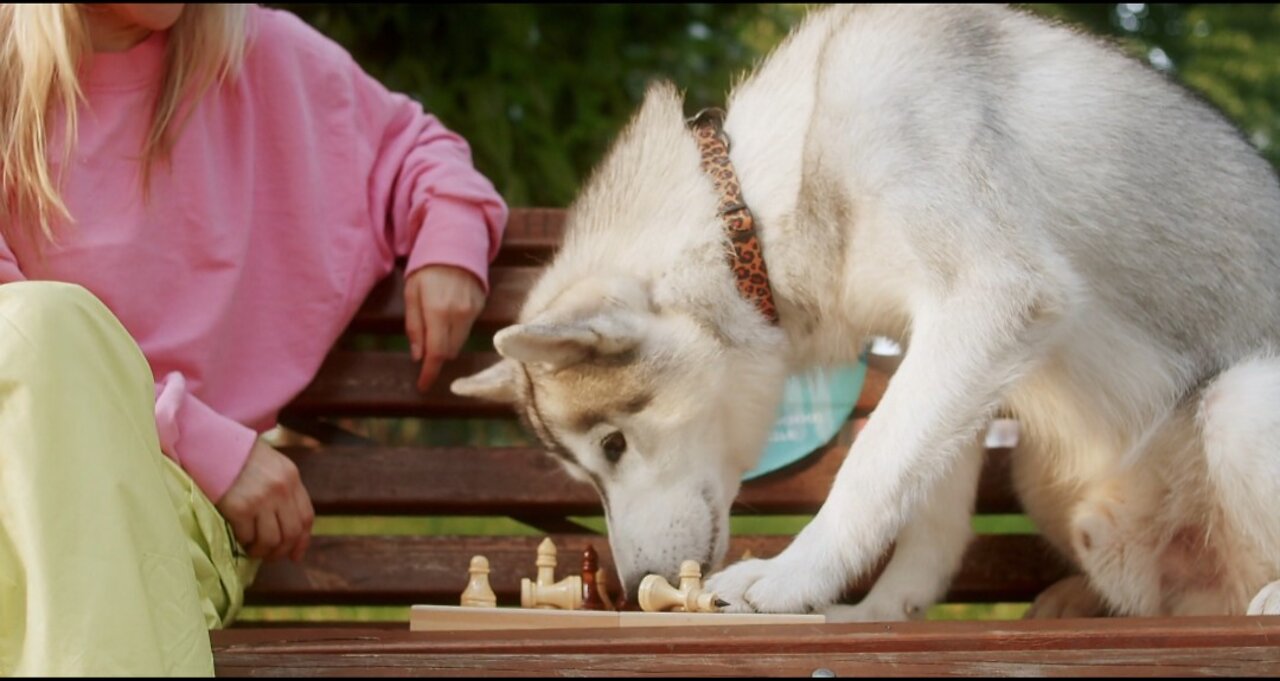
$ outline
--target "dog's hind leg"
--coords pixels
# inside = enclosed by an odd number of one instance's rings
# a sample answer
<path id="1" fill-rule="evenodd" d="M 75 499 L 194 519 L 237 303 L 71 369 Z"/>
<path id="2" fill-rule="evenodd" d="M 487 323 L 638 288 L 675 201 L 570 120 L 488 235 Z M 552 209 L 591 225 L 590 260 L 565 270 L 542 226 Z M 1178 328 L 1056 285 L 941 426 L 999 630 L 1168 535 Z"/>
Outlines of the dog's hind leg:
<path id="1" fill-rule="evenodd" d="M 1280 358 L 1266 357 L 1240 363 L 1220 375 L 1205 391 L 1199 414 L 1209 480 L 1214 488 L 1229 532 L 1239 538 L 1236 550 L 1226 557 L 1235 574 L 1221 594 L 1228 602 L 1221 604 L 1223 613 L 1280 614 Z"/>
<path id="2" fill-rule="evenodd" d="M 830 622 L 875 621 L 894 621 L 923 618 L 930 607 L 944 596 L 972 537 L 971 521 L 978 481 L 985 453 L 985 432 L 956 461 L 953 467 L 934 488 L 932 495 L 924 499 L 897 539 L 891 559 L 865 598 L 856 605 L 833 605 L 824 612 Z"/>
<path id="3" fill-rule="evenodd" d="M 1109 608 L 1117 613 L 1138 616 L 1154 616 L 1162 614 L 1160 531 L 1155 519 L 1162 498 L 1159 485 L 1146 477 L 1137 475 L 1119 475 L 1095 484 L 1073 510 L 1069 524 L 1073 552 L 1089 577 L 1073 584 L 1056 584 L 1037 598 L 1039 616 L 1044 617 L 1052 608 L 1053 589 L 1075 589 L 1074 597 L 1084 596 L 1083 605 L 1089 605 L 1088 592 L 1101 596 L 1099 608 L 1081 615 L 1101 615 Z"/>
<path id="4" fill-rule="evenodd" d="M 1280 358 L 1266 358 L 1241 362 L 1219 375 L 1204 391 L 1198 405 L 1190 405 L 1187 417 L 1174 417 L 1167 432 L 1155 441 L 1143 464 L 1093 487 L 1084 501 L 1075 508 L 1071 524 L 1073 549 L 1094 585 L 1117 614 L 1141 616 L 1168 615 L 1280 614 L 1280 582 L 1280 526 L 1280 411 Z"/>

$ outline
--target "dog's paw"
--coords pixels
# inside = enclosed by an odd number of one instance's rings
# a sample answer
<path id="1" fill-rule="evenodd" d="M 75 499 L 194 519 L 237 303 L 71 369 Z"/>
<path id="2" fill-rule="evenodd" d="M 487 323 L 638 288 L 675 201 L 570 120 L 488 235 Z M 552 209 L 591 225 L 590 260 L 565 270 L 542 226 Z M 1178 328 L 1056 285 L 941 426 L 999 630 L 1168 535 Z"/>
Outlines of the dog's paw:
<path id="1" fill-rule="evenodd" d="M 765 565 L 768 561 L 761 559 L 751 559 L 738 562 L 707 578 L 704 583 L 704 588 L 716 594 L 717 598 L 727 603 L 722 611 L 736 613 L 750 613 L 755 611 L 747 602 L 745 595 L 748 590 L 766 571 Z"/>
<path id="2" fill-rule="evenodd" d="M 829 579 L 824 579 L 810 567 L 806 569 L 792 564 L 784 555 L 768 560 L 755 559 L 737 563 L 710 577 L 704 586 L 730 605 L 724 608 L 724 612 L 755 613 L 805 613 L 824 608 L 839 596 L 839 586 L 833 589 Z"/>
<path id="3" fill-rule="evenodd" d="M 1050 619 L 1104 616 L 1108 610 L 1102 598 L 1088 583 L 1087 579 L 1081 575 L 1074 575 L 1060 580 L 1041 592 L 1024 615 L 1024 619 Z"/>
<path id="4" fill-rule="evenodd" d="M 1273 581 L 1262 588 L 1249 604 L 1247 611 L 1247 615 L 1280 615 L 1280 581 Z"/>

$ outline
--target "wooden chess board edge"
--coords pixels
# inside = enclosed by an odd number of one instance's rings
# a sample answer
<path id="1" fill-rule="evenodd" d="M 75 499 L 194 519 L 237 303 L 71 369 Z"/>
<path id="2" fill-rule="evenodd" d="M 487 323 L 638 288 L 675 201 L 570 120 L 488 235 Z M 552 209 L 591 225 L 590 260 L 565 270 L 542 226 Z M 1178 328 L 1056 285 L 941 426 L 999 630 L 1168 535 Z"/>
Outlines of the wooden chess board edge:
<path id="1" fill-rule="evenodd" d="M 409 626 L 411 631 L 462 631 L 516 629 L 579 628 L 618 628 L 618 612 L 601 611 L 507 608 L 494 608 L 450 606 L 415 605 L 411 607 Z"/>
<path id="2" fill-rule="evenodd" d="M 572 629 L 656 627 L 669 626 L 712 626 L 778 624 L 821 624 L 827 622 L 824 615 L 785 615 L 718 613 L 642 612 L 626 612 L 508 608 L 487 608 L 452 606 L 414 605 L 410 610 L 409 631 L 479 631 L 521 629 Z"/>
<path id="3" fill-rule="evenodd" d="M 718 613 L 651 612 L 619 612 L 620 627 L 705 626 L 780 624 L 826 624 L 826 616 L 819 614 L 766 614 Z"/>

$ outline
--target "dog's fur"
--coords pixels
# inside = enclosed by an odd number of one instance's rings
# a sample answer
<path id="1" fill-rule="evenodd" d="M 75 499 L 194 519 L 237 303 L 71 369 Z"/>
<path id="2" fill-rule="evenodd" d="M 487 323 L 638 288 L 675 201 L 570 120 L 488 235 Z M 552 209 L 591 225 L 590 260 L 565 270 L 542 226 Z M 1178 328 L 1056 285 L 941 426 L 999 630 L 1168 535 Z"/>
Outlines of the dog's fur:
<path id="1" fill-rule="evenodd" d="M 816 364 L 852 361 L 874 335 L 898 339 L 908 350 L 882 401 L 855 443 L 818 515 L 777 558 L 741 562 L 709 577 L 708 586 L 740 610 L 788 612 L 825 608 L 896 539 L 894 559 L 864 602 L 828 611 L 848 620 L 917 617 L 943 594 L 967 543 L 985 422 L 1003 404 L 1022 422 L 1013 473 L 1023 504 L 1046 537 L 1085 573 L 1049 589 L 1032 608 L 1034 615 L 1236 613 L 1279 609 L 1280 547 L 1280 337 L 1280 190 L 1274 172 L 1221 115 L 1151 69 L 1086 36 L 1001 6 L 864 6 L 816 10 L 730 97 L 726 127 L 745 198 L 757 217 L 782 322 L 773 328 L 735 290 L 711 181 L 701 172 L 679 93 L 668 83 L 652 87 L 638 113 L 570 210 L 564 247 L 529 296 L 519 323 L 494 337 L 503 362 L 453 385 L 458 393 L 513 402 L 545 445 L 602 494 L 619 573 L 631 590 L 646 571 L 674 575 L 680 560 L 694 555 L 715 568 L 726 553 L 729 504 L 764 446 L 787 374 Z"/>

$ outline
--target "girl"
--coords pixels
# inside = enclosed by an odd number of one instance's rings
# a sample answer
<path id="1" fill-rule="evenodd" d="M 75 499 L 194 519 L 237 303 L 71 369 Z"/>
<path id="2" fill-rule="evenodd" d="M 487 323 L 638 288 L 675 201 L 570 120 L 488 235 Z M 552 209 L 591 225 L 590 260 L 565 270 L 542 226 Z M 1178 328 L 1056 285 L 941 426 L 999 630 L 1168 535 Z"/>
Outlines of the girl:
<path id="1" fill-rule="evenodd" d="M 392 94 L 362 71 L 346 52 L 289 13 L 252 6 L 157 4 L 0 6 L 0 180 L 0 619 L 0 673 L 7 675 L 209 675 L 214 670 L 207 631 L 234 618 L 260 559 L 302 558 L 309 540 L 313 509 L 293 463 L 258 437 L 275 425 L 277 411 L 305 386 L 372 286 L 389 273 L 397 256 L 407 257 L 406 324 L 422 390 L 459 349 L 486 297 L 488 267 L 500 244 L 508 210 L 489 182 L 473 168 L 466 143 L 404 95 Z"/>

